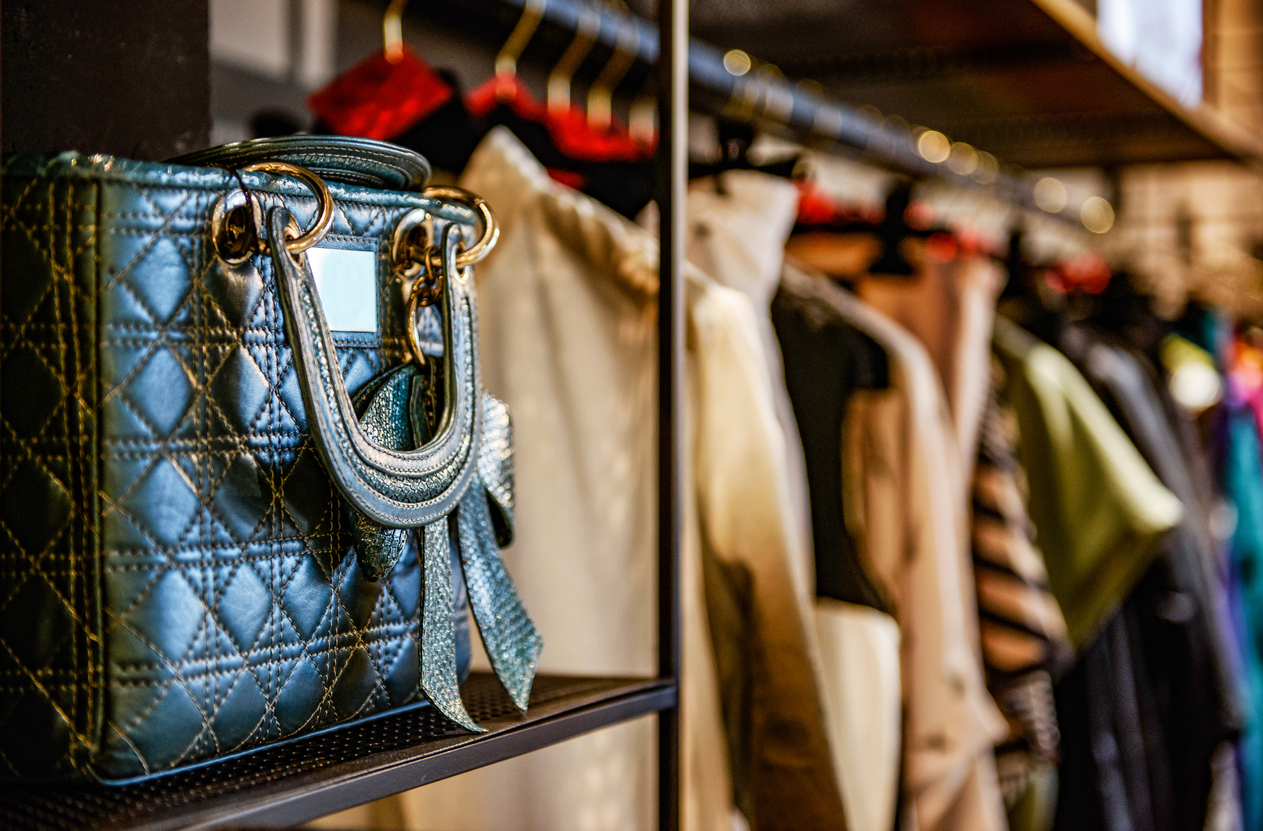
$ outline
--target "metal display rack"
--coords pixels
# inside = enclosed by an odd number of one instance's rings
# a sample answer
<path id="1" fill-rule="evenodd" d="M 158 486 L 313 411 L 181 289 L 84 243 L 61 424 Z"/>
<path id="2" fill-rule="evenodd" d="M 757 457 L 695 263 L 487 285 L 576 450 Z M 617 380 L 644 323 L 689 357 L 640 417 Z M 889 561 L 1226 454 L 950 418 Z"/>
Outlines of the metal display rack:
<path id="1" fill-rule="evenodd" d="M 778 73 L 753 71 L 737 76 L 724 67 L 724 49 L 690 38 L 687 42 L 687 104 L 691 110 L 747 122 L 761 130 L 787 137 L 826 151 L 840 151 L 885 168 L 922 178 L 935 178 L 964 187 L 985 187 L 1000 200 L 1028 209 L 1037 209 L 1031 192 L 1036 178 L 1005 164 L 987 181 L 954 172 L 948 165 L 927 161 L 917 149 L 917 132 L 882 121 L 858 107 L 804 85 L 794 83 Z M 506 37 L 528 8 L 540 16 L 539 28 L 526 49 L 543 63 L 556 62 L 586 18 L 598 20 L 591 32 L 595 42 L 593 53 L 633 52 L 635 66 L 647 74 L 657 63 L 660 48 L 659 29 L 638 17 L 580 0 L 442 0 L 425 11 L 451 25 L 490 32 L 493 39 Z M 637 79 L 632 76 L 624 86 L 633 86 Z"/>
<path id="2" fill-rule="evenodd" d="M 17 829 L 287 826 L 525 753 L 625 720 L 656 713 L 659 726 L 659 829 L 679 828 L 681 630 L 679 568 L 682 442 L 684 200 L 687 168 L 687 115 L 689 107 L 744 120 L 813 145 L 843 149 L 889 168 L 972 186 L 984 185 L 919 155 L 913 135 L 859 108 L 770 73 L 734 74 L 724 67 L 722 50 L 689 39 L 687 0 L 658 0 L 656 27 L 632 15 L 601 9 L 595 42 L 608 53 L 632 48 L 641 78 L 656 70 L 659 125 L 656 198 L 660 208 L 661 271 L 659 317 L 658 620 L 659 666 L 656 678 L 580 678 L 544 675 L 537 679 L 528 715 L 518 716 L 492 675 L 475 674 L 462 690 L 470 712 L 489 732 L 473 736 L 451 726 L 429 706 L 389 715 L 148 782 L 120 787 L 62 785 L 11 787 L 0 792 L 0 827 Z M 443 0 L 410 10 L 487 28 L 489 38 L 507 33 L 530 4 L 541 14 L 542 43 L 559 54 L 573 37 L 586 6 L 577 0 Z M 1094 52 L 1096 63 L 1124 81 L 1127 96 L 1138 92 L 1183 139 L 1182 157 L 1247 156 L 1252 150 L 1224 132 L 1204 113 L 1184 110 L 1103 54 Z M 1064 49 L 1093 48 L 1090 36 L 1062 0 L 986 0 L 986 8 L 1007 6 L 1018 17 L 1035 9 L 1039 26 L 1051 20 L 1060 28 L 1049 37 Z M 994 181 L 986 184 L 1000 199 L 1031 207 L 1031 181 L 1025 173 L 1002 165 Z M 901 14 L 964 12 L 965 0 L 928 4 L 902 0 L 878 5 L 897 33 Z M 707 29 L 728 46 L 769 43 L 769 33 L 740 35 L 713 21 Z M 832 64 L 835 79 L 860 77 L 878 59 L 855 57 Z M 1106 161 L 1121 162 L 1156 159 L 1154 150 L 1128 154 L 1120 143 Z M 976 64 L 1003 63 L 1004 49 L 969 52 Z M 1050 46 L 1034 56 L 1052 60 L 1062 53 Z M 891 42 L 891 54 L 924 46 Z M 890 59 L 885 65 L 913 67 L 914 61 Z M 792 55 L 769 56 L 791 68 Z M 1010 55 L 1008 60 L 1026 65 L 1032 58 Z M 1066 161 L 1088 161 L 1086 157 L 1062 153 Z M 1046 159 L 1029 152 L 1023 159 Z"/>

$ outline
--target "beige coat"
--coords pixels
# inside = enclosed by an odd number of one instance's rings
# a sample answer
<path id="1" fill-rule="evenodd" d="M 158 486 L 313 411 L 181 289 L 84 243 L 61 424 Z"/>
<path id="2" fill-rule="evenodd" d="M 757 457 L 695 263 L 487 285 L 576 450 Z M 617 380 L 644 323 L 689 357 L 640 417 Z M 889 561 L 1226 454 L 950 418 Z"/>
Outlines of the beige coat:
<path id="1" fill-rule="evenodd" d="M 791 181 L 752 171 L 729 171 L 717 179 L 697 181 L 689 188 L 687 254 L 689 261 L 718 282 L 747 294 L 755 308 L 767 359 L 768 380 L 786 441 L 785 455 L 801 546 L 802 561 L 794 566 L 800 594 L 800 614 L 811 640 L 836 788 L 841 795 L 849 831 L 890 831 L 895 812 L 901 755 L 901 714 L 898 626 L 891 617 L 872 608 L 816 597 L 805 463 L 794 414 L 786 391 L 780 350 L 768 309 L 781 281 L 785 244 L 797 214 L 798 190 Z"/>

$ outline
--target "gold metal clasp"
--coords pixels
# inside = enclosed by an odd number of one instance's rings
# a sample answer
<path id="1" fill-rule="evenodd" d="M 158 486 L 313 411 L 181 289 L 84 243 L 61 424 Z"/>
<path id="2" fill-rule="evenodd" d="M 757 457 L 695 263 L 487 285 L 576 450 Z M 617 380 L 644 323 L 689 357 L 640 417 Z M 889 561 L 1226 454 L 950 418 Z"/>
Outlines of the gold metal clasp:
<path id="1" fill-rule="evenodd" d="M 242 190 L 230 192 L 217 206 L 212 218 L 212 240 L 221 259 L 232 264 L 240 264 L 256 253 L 262 253 L 262 210 L 257 199 L 247 191 L 243 182 Z M 333 198 L 325 182 L 318 176 L 306 168 L 280 161 L 260 161 L 241 168 L 241 172 L 263 172 L 291 176 L 304 182 L 317 198 L 318 212 L 311 228 L 285 240 L 285 248 L 293 255 L 297 255 L 316 245 L 327 235 L 335 217 L 335 208 Z"/>
<path id="2" fill-rule="evenodd" d="M 419 259 L 419 270 L 410 287 L 405 315 L 407 340 L 414 360 L 420 365 L 426 364 L 426 357 L 423 351 L 418 328 L 418 315 L 422 307 L 432 305 L 441 298 L 443 287 L 443 256 L 438 246 L 430 245 L 424 249 Z"/>
<path id="3" fill-rule="evenodd" d="M 335 215 L 334 200 L 325 182 L 316 174 L 305 168 L 285 162 L 270 160 L 253 163 L 241 169 L 247 172 L 264 172 L 291 176 L 304 182 L 317 198 L 319 211 L 311 228 L 301 235 L 286 240 L 285 247 L 290 254 L 297 255 L 316 245 L 325 237 L 332 225 Z"/>
<path id="4" fill-rule="evenodd" d="M 431 186 L 422 191 L 422 195 L 430 198 L 447 199 L 460 202 L 471 208 L 480 215 L 483 225 L 482 235 L 474 245 L 457 253 L 456 266 L 462 269 L 483 259 L 495 246 L 499 237 L 500 229 L 494 214 L 483 198 L 463 188 L 452 186 Z"/>

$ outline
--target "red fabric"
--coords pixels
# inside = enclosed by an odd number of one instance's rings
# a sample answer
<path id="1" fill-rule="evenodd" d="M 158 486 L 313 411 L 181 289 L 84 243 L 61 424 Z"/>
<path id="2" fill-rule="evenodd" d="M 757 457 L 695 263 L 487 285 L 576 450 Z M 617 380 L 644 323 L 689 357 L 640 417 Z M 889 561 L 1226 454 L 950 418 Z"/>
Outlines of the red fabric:
<path id="1" fill-rule="evenodd" d="M 583 175 L 576 172 L 554 168 L 546 168 L 547 172 L 550 178 L 557 182 L 575 190 L 582 190 L 587 183 L 587 179 Z"/>
<path id="2" fill-rule="evenodd" d="M 577 160 L 597 162 L 610 162 L 614 161 L 639 162 L 652 160 L 655 146 L 639 143 L 633 139 L 627 127 L 614 118 L 606 130 L 594 130 L 589 124 L 586 113 L 581 107 L 572 105 L 567 111 L 554 111 L 550 114 L 549 125 L 552 136 L 559 149 L 568 156 Z"/>
<path id="3" fill-rule="evenodd" d="M 815 183 L 808 181 L 799 181 L 797 185 L 799 192 L 799 198 L 797 218 L 798 222 L 808 225 L 840 225 L 864 222 L 875 224 L 881 217 L 881 211 L 863 207 L 849 208 L 841 205 Z"/>
<path id="4" fill-rule="evenodd" d="M 527 120 L 543 123 L 547 121 L 547 112 L 545 106 L 534 98 L 532 94 L 516 75 L 501 77 L 493 77 L 469 92 L 465 98 L 466 109 L 474 118 L 485 118 L 499 103 L 509 106 L 516 115 Z"/>
<path id="5" fill-rule="evenodd" d="M 948 262 L 956 258 L 961 252 L 961 247 L 953 234 L 946 232 L 937 232 L 928 237 L 925 244 L 925 251 L 927 256 L 939 262 Z"/>
<path id="6" fill-rule="evenodd" d="M 1112 273 L 1107 263 L 1097 255 L 1087 254 L 1070 261 L 1054 264 L 1045 270 L 1045 279 L 1052 288 L 1062 294 L 1082 293 L 1098 295 L 1108 286 Z"/>
<path id="7" fill-rule="evenodd" d="M 812 181 L 799 181 L 797 185 L 799 192 L 797 221 L 803 225 L 834 226 L 868 224 L 875 227 L 883 219 L 884 211 L 878 207 L 844 207 Z M 927 238 L 927 252 L 931 257 L 944 262 L 959 256 L 992 256 L 992 248 L 971 228 L 963 227 L 948 231 L 937 231 Z M 935 217 L 933 209 L 927 203 L 912 203 L 904 217 L 910 228 L 925 231 L 932 227 Z"/>
<path id="8" fill-rule="evenodd" d="M 573 105 L 566 111 L 549 111 L 545 105 L 537 100 L 517 76 L 505 76 L 488 80 L 470 92 L 465 101 L 467 110 L 476 118 L 484 118 L 498 105 L 508 106 L 517 117 L 545 125 L 548 129 L 553 142 L 564 155 L 577 161 L 596 162 L 643 162 L 652 160 L 655 148 L 635 141 L 626 126 L 614 119 L 608 129 L 601 131 L 591 129 L 583 108 Z"/>
<path id="9" fill-rule="evenodd" d="M 453 89 L 414 52 L 406 47 L 400 62 L 390 63 L 381 52 L 366 59 L 308 98 L 308 109 L 338 134 L 385 140 L 395 137 L 445 104 L 452 97 Z"/>

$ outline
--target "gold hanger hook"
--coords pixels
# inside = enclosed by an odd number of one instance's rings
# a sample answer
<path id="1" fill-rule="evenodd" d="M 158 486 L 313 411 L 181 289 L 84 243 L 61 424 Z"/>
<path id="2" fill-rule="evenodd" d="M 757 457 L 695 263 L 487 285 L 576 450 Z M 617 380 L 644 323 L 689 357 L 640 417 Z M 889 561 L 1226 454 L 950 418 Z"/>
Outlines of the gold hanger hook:
<path id="1" fill-rule="evenodd" d="M 383 19 L 384 53 L 387 61 L 391 63 L 397 63 L 402 59 L 404 52 L 404 45 L 402 21 L 404 9 L 407 4 L 408 0 L 391 0 Z"/>
<path id="2" fill-rule="evenodd" d="M 629 108 L 628 121 L 628 128 L 632 139 L 639 144 L 647 146 L 652 145 L 657 139 L 657 99 L 654 93 L 655 85 L 655 79 L 651 73 Z"/>
<path id="3" fill-rule="evenodd" d="M 628 21 L 618 32 L 613 55 L 593 83 L 589 91 L 587 106 L 589 125 L 595 129 L 607 129 L 612 121 L 612 98 L 614 91 L 630 69 L 638 55 L 640 37 L 639 28 L 632 21 Z"/>
<path id="4" fill-rule="evenodd" d="M 494 68 L 496 79 L 507 80 L 517 75 L 517 62 L 530 41 L 543 18 L 548 0 L 526 0 L 522 14 L 495 60 Z"/>
<path id="5" fill-rule="evenodd" d="M 564 52 L 547 80 L 547 106 L 550 113 L 564 113 L 569 110 L 571 102 L 570 94 L 573 77 L 590 52 L 599 34 L 601 19 L 599 13 L 595 8 L 585 5 L 579 13 L 574 39 Z"/>

